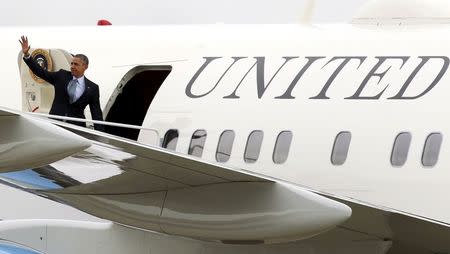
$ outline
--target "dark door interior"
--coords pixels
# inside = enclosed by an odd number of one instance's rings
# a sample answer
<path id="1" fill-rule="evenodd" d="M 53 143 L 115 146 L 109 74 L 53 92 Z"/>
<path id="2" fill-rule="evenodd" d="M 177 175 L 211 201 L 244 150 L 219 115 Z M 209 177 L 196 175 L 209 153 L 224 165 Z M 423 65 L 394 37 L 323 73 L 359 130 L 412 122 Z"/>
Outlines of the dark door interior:
<path id="1" fill-rule="evenodd" d="M 114 103 L 110 109 L 107 116 L 105 117 L 105 121 L 119 123 L 141 126 L 143 122 L 149 107 L 161 85 L 167 77 L 171 70 L 171 66 L 158 66 L 157 68 L 143 71 L 138 73 L 129 80 L 122 88 L 122 93 L 118 95 Z M 105 132 L 130 139 L 137 140 L 141 130 L 109 126 L 105 126 Z"/>

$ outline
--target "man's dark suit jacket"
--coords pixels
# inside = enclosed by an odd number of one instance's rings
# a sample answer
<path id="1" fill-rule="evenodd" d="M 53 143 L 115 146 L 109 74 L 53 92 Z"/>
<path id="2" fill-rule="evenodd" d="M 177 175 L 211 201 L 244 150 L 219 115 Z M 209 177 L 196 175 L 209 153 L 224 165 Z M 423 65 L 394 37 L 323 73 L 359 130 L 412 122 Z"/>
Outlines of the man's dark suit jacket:
<path id="1" fill-rule="evenodd" d="M 78 100 L 71 104 L 70 103 L 67 87 L 69 83 L 73 78 L 71 72 L 61 69 L 55 72 L 50 72 L 41 68 L 34 60 L 32 56 L 28 58 L 24 58 L 25 63 L 27 64 L 34 74 L 43 79 L 54 86 L 55 95 L 50 112 L 50 114 L 64 116 L 80 118 L 85 119 L 84 110 L 87 105 L 89 105 L 93 121 L 94 120 L 103 120 L 99 99 L 99 87 L 94 83 L 85 77 L 85 90 Z M 95 124 L 94 127 L 97 130 L 104 131 L 104 126 Z M 70 123 L 85 127 L 86 127 L 85 123 L 79 122 L 70 122 Z"/>

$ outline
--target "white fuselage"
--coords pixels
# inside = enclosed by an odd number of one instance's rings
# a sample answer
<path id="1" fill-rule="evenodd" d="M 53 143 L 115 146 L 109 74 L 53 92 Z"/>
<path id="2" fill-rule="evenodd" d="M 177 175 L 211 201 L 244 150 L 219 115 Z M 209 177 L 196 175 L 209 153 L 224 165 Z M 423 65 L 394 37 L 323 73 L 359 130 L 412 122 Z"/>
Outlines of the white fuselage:
<path id="1" fill-rule="evenodd" d="M 20 108 L 20 82 L 12 56 L 16 57 L 19 50 L 17 39 L 23 33 L 29 36 L 32 47 L 61 48 L 73 53 L 82 52 L 89 56 L 91 64 L 86 75 L 100 86 L 102 108 L 124 75 L 133 67 L 149 65 L 170 65 L 172 70 L 160 88 L 147 113 L 143 127 L 156 129 L 162 139 L 168 129 L 178 129 L 179 135 L 176 151 L 186 155 L 193 132 L 205 129 L 207 136 L 202 158 L 214 162 L 219 138 L 223 130 L 233 130 L 236 134 L 230 159 L 226 164 L 299 184 L 317 191 L 450 224 L 449 205 L 444 197 L 450 179 L 447 135 L 450 131 L 448 100 L 450 78 L 447 72 L 449 41 L 448 26 L 393 27 L 389 28 L 342 26 L 308 27 L 297 25 L 236 26 L 210 25 L 212 26 L 148 27 L 54 28 L 40 29 L 11 28 L 2 31 L 7 41 L 1 44 L 9 62 L 3 71 L 4 85 L 10 92 L 0 94 L 2 106 Z M 425 140 L 430 133 L 442 133 L 443 139 L 437 164 L 432 167 L 423 167 L 421 160 Z M 393 167 L 390 160 L 395 138 L 400 132 L 411 132 L 412 139 L 406 163 L 400 167 Z M 347 159 L 342 166 L 333 165 L 330 160 L 336 134 L 347 130 L 352 136 Z M 294 134 L 286 163 L 276 165 L 272 158 L 275 142 L 279 133 L 287 130 Z M 243 158 L 248 136 L 254 130 L 262 130 L 264 134 L 260 155 L 256 163 L 246 163 Z M 293 82 L 309 60 L 313 61 L 297 80 Z"/>

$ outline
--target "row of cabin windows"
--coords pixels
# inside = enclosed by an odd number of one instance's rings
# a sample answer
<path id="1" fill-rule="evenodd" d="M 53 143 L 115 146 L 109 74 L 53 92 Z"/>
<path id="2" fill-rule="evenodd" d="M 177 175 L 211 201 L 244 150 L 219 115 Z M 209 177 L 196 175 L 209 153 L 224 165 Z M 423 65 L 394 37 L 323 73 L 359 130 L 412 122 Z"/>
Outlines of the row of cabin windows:
<path id="1" fill-rule="evenodd" d="M 442 144 L 443 136 L 441 133 L 431 133 L 426 139 L 422 153 L 421 161 L 423 166 L 428 167 L 432 167 L 436 165 L 439 156 L 441 144 Z M 406 162 L 412 137 L 410 132 L 403 132 L 398 134 L 396 138 L 392 149 L 390 161 L 391 161 L 391 165 L 399 167 L 403 166 Z M 351 138 L 351 132 L 340 132 L 336 137 L 332 152 L 331 160 L 332 164 L 337 165 L 342 165 L 346 160 L 350 144 Z"/>
<path id="2" fill-rule="evenodd" d="M 244 161 L 247 163 L 255 163 L 258 159 L 260 152 L 264 135 L 263 131 L 257 130 L 252 132 L 251 132 L 248 138 L 244 154 Z M 274 147 L 273 158 L 274 163 L 281 164 L 287 160 L 292 138 L 292 131 L 282 131 L 278 136 Z M 220 136 L 216 152 L 216 162 L 227 162 L 230 157 L 235 137 L 235 132 L 232 130 L 225 130 Z M 205 130 L 198 130 L 193 133 L 187 154 L 196 156 L 201 158 L 203 151 L 206 140 L 207 134 Z M 170 129 L 166 134 L 162 143 L 162 147 L 173 150 L 176 149 L 178 138 L 178 131 L 174 129 Z"/>
<path id="3" fill-rule="evenodd" d="M 422 154 L 422 165 L 428 167 L 432 167 L 436 165 L 438 159 L 443 138 L 442 133 L 431 133 L 426 139 Z M 412 137 L 410 132 L 401 132 L 395 139 L 391 155 L 391 164 L 398 167 L 403 166 L 406 162 Z M 331 156 L 331 161 L 333 165 L 343 165 L 347 158 L 351 140 L 351 133 L 347 131 L 339 133 L 336 137 L 334 143 Z M 276 141 L 273 154 L 273 162 L 277 164 L 282 164 L 287 160 L 293 135 L 291 131 L 283 131 L 279 133 Z M 263 131 L 259 130 L 254 130 L 248 137 L 243 160 L 247 163 L 255 163 L 258 159 L 260 152 L 264 135 Z M 220 136 L 215 156 L 217 162 L 227 162 L 230 157 L 236 132 L 232 130 L 225 130 Z M 203 156 L 202 155 L 207 135 L 205 130 L 196 130 L 192 136 L 189 147 L 188 154 L 199 157 Z M 166 134 L 162 143 L 162 147 L 173 150 L 177 148 L 178 130 L 171 129 Z"/>

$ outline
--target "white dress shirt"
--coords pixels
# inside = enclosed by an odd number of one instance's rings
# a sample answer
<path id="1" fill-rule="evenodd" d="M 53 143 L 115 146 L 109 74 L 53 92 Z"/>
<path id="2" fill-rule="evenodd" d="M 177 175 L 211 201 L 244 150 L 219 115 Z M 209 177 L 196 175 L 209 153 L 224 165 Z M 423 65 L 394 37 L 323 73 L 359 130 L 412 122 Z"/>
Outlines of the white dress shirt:
<path id="1" fill-rule="evenodd" d="M 83 76 L 79 78 L 73 77 L 73 80 L 77 79 L 78 80 L 77 85 L 75 92 L 75 96 L 74 101 L 75 102 L 79 99 L 84 92 L 85 90 L 85 80 L 84 76 Z"/>

